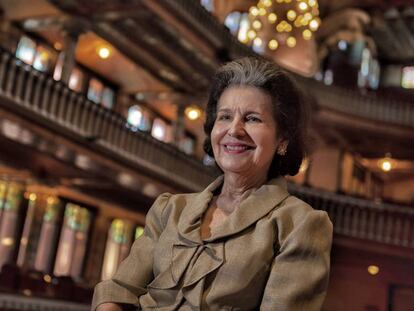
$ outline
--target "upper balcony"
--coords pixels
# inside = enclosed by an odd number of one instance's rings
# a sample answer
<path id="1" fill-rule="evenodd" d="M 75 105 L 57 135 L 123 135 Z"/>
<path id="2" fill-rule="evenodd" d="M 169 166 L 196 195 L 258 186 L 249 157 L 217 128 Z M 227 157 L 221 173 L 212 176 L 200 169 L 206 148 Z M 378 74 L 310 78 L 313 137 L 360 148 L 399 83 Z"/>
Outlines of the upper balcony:
<path id="1" fill-rule="evenodd" d="M 158 188 L 150 197 L 164 191 L 196 191 L 203 188 L 217 174 L 212 169 L 203 165 L 200 161 L 181 152 L 174 146 L 166 144 L 157 140 L 146 133 L 141 132 L 128 125 L 125 119 L 117 113 L 92 102 L 82 95 L 71 90 L 65 85 L 23 63 L 8 52 L 0 50 L 0 107 L 4 113 L 11 112 L 21 120 L 26 121 L 20 130 L 12 127 L 3 118 L 3 136 L 44 152 L 48 151 L 54 158 L 95 174 L 109 170 L 107 162 L 99 159 L 99 155 L 103 155 L 116 163 L 111 168 L 108 178 L 117 179 L 119 183 L 132 185 L 142 192 L 151 183 L 157 184 Z M 49 143 L 55 142 L 53 147 L 46 148 L 39 143 L 39 139 L 29 135 L 43 135 L 38 129 L 39 127 L 48 131 Z M 53 135 L 58 135 L 81 147 L 85 152 L 79 152 L 79 148 L 73 147 L 69 144 L 59 144 L 53 139 Z M 134 177 L 127 174 L 133 171 L 138 172 L 139 177 L 131 181 Z M 32 127 L 29 133 L 25 128 L 29 123 Z M 97 156 L 85 157 L 88 152 Z M 74 156 L 67 156 L 71 151 Z"/>

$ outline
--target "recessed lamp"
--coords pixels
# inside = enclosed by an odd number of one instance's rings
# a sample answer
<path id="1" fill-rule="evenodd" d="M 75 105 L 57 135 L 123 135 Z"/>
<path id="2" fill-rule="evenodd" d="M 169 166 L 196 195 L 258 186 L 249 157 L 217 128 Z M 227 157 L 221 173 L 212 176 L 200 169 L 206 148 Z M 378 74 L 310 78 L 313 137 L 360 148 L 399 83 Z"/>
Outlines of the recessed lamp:
<path id="1" fill-rule="evenodd" d="M 107 59 L 111 54 L 111 52 L 109 48 L 107 47 L 101 47 L 99 48 L 98 49 L 98 56 L 102 59 Z"/>
<path id="2" fill-rule="evenodd" d="M 379 267 L 375 265 L 371 265 L 369 266 L 368 266 L 367 270 L 369 274 L 373 275 L 377 275 L 379 272 Z"/>
<path id="3" fill-rule="evenodd" d="M 201 109 L 193 104 L 185 109 L 185 113 L 188 119 L 194 121 L 200 118 L 201 114 Z"/>
<path id="4" fill-rule="evenodd" d="M 391 171 L 391 170 L 393 167 L 391 156 L 388 152 L 385 156 L 385 157 L 378 161 L 378 165 L 382 171 L 387 172 Z"/>

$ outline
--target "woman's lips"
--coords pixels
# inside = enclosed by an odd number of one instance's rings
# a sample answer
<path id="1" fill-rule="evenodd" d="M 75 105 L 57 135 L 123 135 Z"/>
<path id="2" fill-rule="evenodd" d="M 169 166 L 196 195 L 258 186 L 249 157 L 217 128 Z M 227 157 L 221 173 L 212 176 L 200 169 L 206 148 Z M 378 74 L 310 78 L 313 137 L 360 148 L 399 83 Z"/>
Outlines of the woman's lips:
<path id="1" fill-rule="evenodd" d="M 253 149 L 253 147 L 243 144 L 223 144 L 224 148 L 224 150 L 228 153 L 236 154 L 245 152 L 245 151 Z"/>

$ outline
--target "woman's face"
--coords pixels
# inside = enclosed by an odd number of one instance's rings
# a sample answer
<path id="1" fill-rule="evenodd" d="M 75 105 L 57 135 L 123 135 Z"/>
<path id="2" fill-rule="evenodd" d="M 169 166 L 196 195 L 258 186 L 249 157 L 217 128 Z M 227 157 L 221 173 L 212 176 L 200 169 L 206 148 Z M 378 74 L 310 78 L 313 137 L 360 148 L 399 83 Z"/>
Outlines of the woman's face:
<path id="1" fill-rule="evenodd" d="M 215 159 L 218 165 L 225 173 L 230 172 L 248 175 L 253 174 L 267 174 L 269 168 L 278 145 L 277 132 L 277 125 L 274 119 L 271 98 L 268 94 L 258 88 L 246 86 L 234 86 L 226 89 L 222 94 L 219 100 L 217 108 L 217 117 L 211 133 L 211 140 Z"/>

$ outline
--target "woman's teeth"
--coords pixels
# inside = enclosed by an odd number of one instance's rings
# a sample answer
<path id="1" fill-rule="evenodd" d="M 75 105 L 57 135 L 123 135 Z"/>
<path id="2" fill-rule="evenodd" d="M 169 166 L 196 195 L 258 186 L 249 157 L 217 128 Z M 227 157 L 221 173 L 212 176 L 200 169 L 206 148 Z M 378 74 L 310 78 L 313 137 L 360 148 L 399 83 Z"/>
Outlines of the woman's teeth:
<path id="1" fill-rule="evenodd" d="M 230 151 L 241 151 L 249 149 L 249 147 L 247 146 L 241 145 L 235 146 L 225 145 L 226 149 L 228 149 Z"/>

